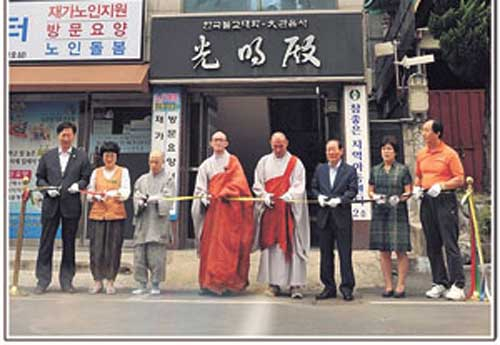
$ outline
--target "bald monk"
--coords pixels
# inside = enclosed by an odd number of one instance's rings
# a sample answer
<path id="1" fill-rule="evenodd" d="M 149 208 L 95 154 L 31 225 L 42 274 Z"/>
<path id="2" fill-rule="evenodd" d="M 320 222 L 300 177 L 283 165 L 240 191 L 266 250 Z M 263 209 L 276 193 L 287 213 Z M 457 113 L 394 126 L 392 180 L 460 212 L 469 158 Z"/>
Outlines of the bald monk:
<path id="1" fill-rule="evenodd" d="M 169 219 L 170 212 L 173 206 L 173 202 L 162 199 L 168 196 L 173 196 L 175 192 L 174 180 L 164 169 L 165 156 L 162 151 L 153 150 L 149 156 L 149 172 L 139 177 L 134 186 L 134 223 L 135 227 L 134 238 L 134 278 L 139 284 L 138 288 L 132 291 L 133 294 L 143 294 L 148 292 L 147 287 L 149 281 L 151 281 L 151 289 L 149 293 L 153 295 L 160 295 L 160 283 L 165 280 L 166 258 L 167 245 L 173 241 L 172 225 Z"/>
<path id="2" fill-rule="evenodd" d="M 219 295 L 228 292 L 238 292 L 244 290 L 248 283 L 248 277 L 250 254 L 253 238 L 253 202 L 229 200 L 234 197 L 251 196 L 251 192 L 243 170 L 238 158 L 227 151 L 228 142 L 226 134 L 221 131 L 216 131 L 211 138 L 210 144 L 214 153 L 200 165 L 196 180 L 194 195 L 202 198 L 193 200 L 191 212 L 195 230 L 200 260 L 199 275 L 199 282 L 202 294 L 208 294 L 213 293 Z"/>
<path id="3" fill-rule="evenodd" d="M 256 233 L 253 249 L 261 249 L 261 255 L 257 281 L 270 284 L 268 294 L 275 296 L 282 294 L 282 288 L 290 289 L 290 296 L 300 300 L 303 296 L 301 290 L 306 284 L 306 263 L 310 246 L 310 229 L 307 202 L 292 202 L 306 199 L 306 182 L 305 169 L 301 160 L 287 151 L 288 141 L 285 135 L 279 131 L 272 135 L 270 142 L 272 152 L 262 157 L 259 161 L 255 170 L 253 190 L 257 197 L 264 198 L 264 202 L 259 202 L 255 204 Z"/>

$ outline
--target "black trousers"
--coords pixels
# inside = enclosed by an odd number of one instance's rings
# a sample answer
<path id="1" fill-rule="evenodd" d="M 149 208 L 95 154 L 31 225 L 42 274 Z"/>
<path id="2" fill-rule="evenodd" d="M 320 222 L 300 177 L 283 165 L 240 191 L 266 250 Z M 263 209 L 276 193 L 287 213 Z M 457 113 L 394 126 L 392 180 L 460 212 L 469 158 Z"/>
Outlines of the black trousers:
<path id="1" fill-rule="evenodd" d="M 122 234 L 125 220 L 98 221 L 89 219 L 88 232 L 90 240 L 89 252 L 90 256 L 90 267 L 94 280 L 99 281 L 105 279 L 114 281 L 119 271 L 120 266 L 123 238 Z"/>
<path id="2" fill-rule="evenodd" d="M 455 193 L 447 192 L 441 194 L 437 197 L 433 198 L 425 194 L 421 205 L 420 217 L 426 239 L 426 244 L 427 254 L 430 261 L 433 279 L 433 283 L 443 285 L 449 288 L 453 283 L 458 287 L 463 288 L 465 284 L 464 273 L 461 254 L 458 245 L 459 228 L 458 221 L 458 205 Z M 449 274 L 449 278 L 444 262 L 442 250 L 443 244 L 445 249 Z"/>
<path id="3" fill-rule="evenodd" d="M 62 217 L 59 209 L 55 216 L 50 218 L 42 216 L 42 232 L 40 240 L 37 260 L 36 265 L 36 277 L 38 280 L 38 285 L 45 288 L 51 283 L 52 273 L 52 260 L 55 236 L 60 223 L 62 222 L 62 239 L 63 245 L 61 265 L 59 275 L 59 280 L 61 287 L 66 287 L 70 285 L 75 274 L 75 239 L 78 228 L 79 218 L 68 218 Z"/>
<path id="4" fill-rule="evenodd" d="M 335 221 L 334 216 L 331 212 L 328 217 L 327 223 L 325 228 L 319 230 L 320 250 L 320 278 L 326 289 L 336 290 L 336 285 L 334 275 L 334 250 L 336 242 L 339 255 L 341 275 L 342 281 L 339 288 L 342 293 L 351 292 L 355 286 L 355 282 L 352 264 L 352 221 L 340 228 Z"/>

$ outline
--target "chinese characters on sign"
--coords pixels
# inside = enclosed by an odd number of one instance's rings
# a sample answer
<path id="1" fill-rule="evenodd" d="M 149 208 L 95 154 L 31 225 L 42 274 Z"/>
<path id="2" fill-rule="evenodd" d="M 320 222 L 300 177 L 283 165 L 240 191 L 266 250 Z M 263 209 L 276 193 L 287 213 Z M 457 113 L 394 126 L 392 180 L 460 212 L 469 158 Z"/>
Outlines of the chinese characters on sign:
<path id="1" fill-rule="evenodd" d="M 304 38 L 302 46 L 299 42 L 299 36 L 293 36 L 285 38 L 283 42 L 287 44 L 287 48 L 283 56 L 281 67 L 288 68 L 288 61 L 291 57 L 296 65 L 311 63 L 316 68 L 321 68 L 321 61 L 315 55 L 317 49 L 314 43 L 316 37 L 312 34 Z M 263 37 L 258 36 L 249 43 L 244 45 L 238 49 L 237 54 L 239 61 L 251 61 L 251 67 L 255 67 L 263 65 L 266 61 L 266 56 L 263 50 Z M 193 69 L 200 67 L 205 70 L 218 70 L 221 66 L 219 59 L 215 58 L 212 63 L 207 60 L 212 51 L 208 48 L 212 45 L 207 39 L 205 35 L 199 35 L 199 45 L 194 45 L 194 50 L 195 54 L 192 58 L 193 64 Z"/>
<path id="2" fill-rule="evenodd" d="M 357 85 L 355 86 L 344 86 L 345 122 L 345 127 L 346 161 L 356 169 L 358 176 L 358 192 L 357 199 L 368 199 L 368 190 L 369 170 L 370 166 L 369 161 L 368 122 L 367 101 L 365 85 Z M 371 220 L 371 206 L 369 202 L 364 204 L 353 204 L 352 213 L 354 220 Z"/>
<path id="3" fill-rule="evenodd" d="M 153 113 L 152 134 L 151 143 L 152 149 L 157 149 L 165 152 L 165 159 L 166 171 L 170 172 L 171 176 L 175 182 L 175 189 L 177 195 L 178 187 L 178 181 L 180 134 L 181 108 L 181 92 L 176 89 L 171 89 L 155 88 L 153 98 Z M 176 203 L 170 215 L 170 220 L 177 220 L 177 215 L 178 206 Z"/>
<path id="4" fill-rule="evenodd" d="M 264 64 L 266 60 L 266 56 L 262 50 L 262 45 L 263 39 L 261 36 L 257 36 L 251 43 L 245 45 L 238 49 L 238 59 L 241 61 L 250 61 L 252 67 L 257 66 Z"/>
<path id="5" fill-rule="evenodd" d="M 284 40 L 288 45 L 288 47 L 283 58 L 282 67 L 285 68 L 287 67 L 287 62 L 290 57 L 293 57 L 297 65 L 307 63 L 309 62 L 317 68 L 321 66 L 320 60 L 314 56 L 317 47 L 313 44 L 315 39 L 314 35 L 309 35 L 303 40 L 304 44 L 302 45 L 296 43 L 300 40 L 298 36 L 294 36 L 287 38 Z"/>
<path id="6" fill-rule="evenodd" d="M 45 60 L 108 59 L 125 59 L 140 58 L 142 29 L 142 0 L 95 0 L 97 1 L 39 2 L 9 2 L 9 59 L 13 61 Z"/>
<path id="7" fill-rule="evenodd" d="M 210 14 L 174 16 L 153 16 L 151 20 L 151 36 L 150 77 L 154 84 L 167 81 L 172 85 L 181 84 L 187 79 L 204 80 L 215 83 L 221 79 L 233 79 L 237 83 L 239 77 L 258 82 L 269 78 L 310 77 L 319 78 L 327 81 L 333 78 L 346 77 L 353 81 L 363 81 L 365 76 L 363 34 L 363 13 L 345 13 L 341 11 L 322 11 L 320 12 L 227 14 L 215 15 Z M 173 37 L 175 42 L 175 49 L 171 44 Z"/>
<path id="8" fill-rule="evenodd" d="M 210 47 L 211 43 L 207 41 L 205 35 L 199 35 L 200 45 L 196 45 L 194 48 L 196 55 L 191 59 L 194 63 L 194 69 L 201 65 L 202 68 L 206 70 L 217 69 L 220 67 L 219 60 L 215 58 L 213 62 L 208 62 L 207 59 L 211 53 Z"/>

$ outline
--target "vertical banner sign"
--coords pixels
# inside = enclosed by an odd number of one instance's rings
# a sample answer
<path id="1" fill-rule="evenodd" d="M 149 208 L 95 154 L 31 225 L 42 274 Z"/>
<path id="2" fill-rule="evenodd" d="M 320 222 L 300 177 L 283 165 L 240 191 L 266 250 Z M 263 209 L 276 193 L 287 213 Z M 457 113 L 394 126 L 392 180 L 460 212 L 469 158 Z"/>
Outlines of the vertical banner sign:
<path id="1" fill-rule="evenodd" d="M 345 143 L 346 149 L 345 155 L 347 163 L 351 165 L 356 169 L 358 176 L 358 190 L 357 199 L 368 199 L 368 186 L 370 163 L 369 158 L 370 148 L 369 143 L 367 98 L 365 85 L 346 85 L 344 88 L 344 94 L 343 99 L 344 103 L 345 125 Z M 352 213 L 354 220 L 371 220 L 371 203 L 365 203 L 363 204 L 353 204 Z"/>
<path id="2" fill-rule="evenodd" d="M 11 102 L 9 116 L 9 238 L 16 238 L 21 202 L 22 186 L 22 179 L 26 176 L 30 178 L 30 187 L 34 187 L 36 183 L 36 171 L 39 160 L 44 153 L 50 149 L 57 147 L 58 143 L 56 128 L 60 122 L 69 121 L 78 124 L 80 104 L 76 102 Z M 28 201 L 26 211 L 24 238 L 40 238 L 41 228 L 40 219 L 42 196 L 39 192 L 33 192 L 33 202 Z M 78 138 L 75 137 L 75 144 Z"/>
<path id="3" fill-rule="evenodd" d="M 166 88 L 154 87 L 152 114 L 153 114 L 152 125 L 152 135 L 151 144 L 152 150 L 160 150 L 165 153 L 165 169 L 175 181 L 175 194 L 178 195 L 179 175 L 180 132 L 181 110 L 181 93 L 179 89 L 173 88 Z M 170 220 L 176 220 L 178 213 L 178 206 L 176 202 L 170 216 Z"/>

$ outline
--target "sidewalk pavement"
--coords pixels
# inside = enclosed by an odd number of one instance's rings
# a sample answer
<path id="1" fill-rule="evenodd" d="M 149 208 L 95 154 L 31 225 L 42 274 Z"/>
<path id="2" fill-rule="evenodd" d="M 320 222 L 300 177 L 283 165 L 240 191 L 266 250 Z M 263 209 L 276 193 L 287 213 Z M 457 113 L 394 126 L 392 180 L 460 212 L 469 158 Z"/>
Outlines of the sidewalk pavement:
<path id="1" fill-rule="evenodd" d="M 198 290 L 198 266 L 199 262 L 195 249 L 186 249 L 182 250 L 167 250 L 166 282 L 162 283 L 161 288 L 168 290 Z M 379 263 L 378 251 L 357 250 L 353 252 L 353 264 L 357 291 L 371 291 L 378 294 L 383 288 L 384 283 Z M 35 271 L 37 247 L 25 247 L 22 252 L 19 285 L 30 293 L 36 284 Z M 77 271 L 73 282 L 78 291 L 86 291 L 88 287 L 92 286 L 93 282 L 89 267 L 89 253 L 87 247 L 77 246 L 76 257 Z M 137 286 L 133 276 L 133 248 L 123 248 L 120 271 L 115 284 L 118 290 L 125 292 Z M 412 291 L 416 294 L 421 294 L 431 286 L 431 278 L 429 272 L 422 272 L 416 268 L 416 259 L 410 257 L 410 270 L 407 281 L 407 293 Z M 308 281 L 303 293 L 312 294 L 321 291 L 322 285 L 319 279 L 319 248 L 313 248 L 310 253 L 307 274 Z M 249 279 L 250 284 L 247 289 L 249 293 L 263 293 L 267 286 L 256 282 L 260 253 L 257 251 L 251 255 L 251 259 Z M 58 276 L 61 254 L 61 249 L 55 249 L 53 267 L 53 278 L 49 290 L 59 290 Z M 10 247 L 9 252 L 10 265 L 9 276 L 9 286 L 12 282 L 13 265 L 15 254 L 15 247 Z M 338 255 L 336 255 L 335 273 L 337 285 L 341 283 L 339 268 Z M 393 263 L 393 275 L 395 271 L 395 258 Z M 396 277 L 393 278 L 394 284 L 396 283 Z"/>

